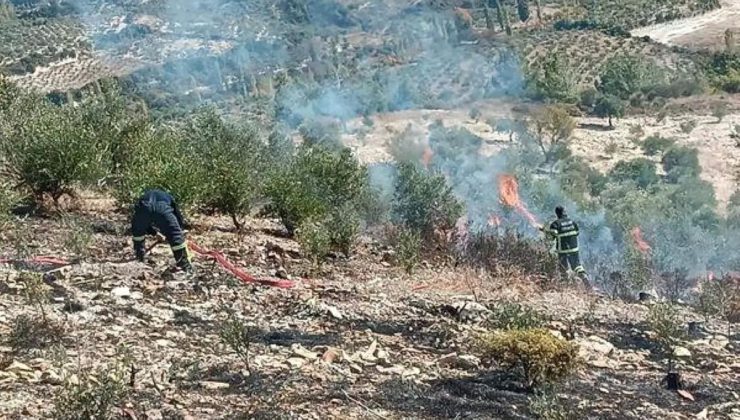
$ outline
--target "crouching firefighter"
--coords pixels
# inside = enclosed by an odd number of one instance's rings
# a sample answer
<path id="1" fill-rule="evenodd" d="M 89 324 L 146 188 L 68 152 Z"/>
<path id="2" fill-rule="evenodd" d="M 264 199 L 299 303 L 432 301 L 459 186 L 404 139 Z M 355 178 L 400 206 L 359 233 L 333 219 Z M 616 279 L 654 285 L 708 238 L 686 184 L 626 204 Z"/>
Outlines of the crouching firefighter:
<path id="1" fill-rule="evenodd" d="M 187 272 L 192 272 L 192 268 L 184 231 L 185 224 L 181 213 L 174 199 L 169 193 L 159 190 L 149 190 L 136 202 L 132 219 L 132 225 L 133 245 L 137 260 L 143 262 L 146 253 L 145 244 L 146 235 L 156 235 L 157 231 L 165 236 L 172 250 L 178 268 Z"/>
<path id="2" fill-rule="evenodd" d="M 555 210 L 557 219 L 548 226 L 542 226 L 540 229 L 551 238 L 555 240 L 556 249 L 558 256 L 561 276 L 566 276 L 569 266 L 584 283 L 587 287 L 591 287 L 587 274 L 580 261 L 578 240 L 579 230 L 577 223 L 568 217 L 565 210 L 562 206 L 557 206 Z"/>

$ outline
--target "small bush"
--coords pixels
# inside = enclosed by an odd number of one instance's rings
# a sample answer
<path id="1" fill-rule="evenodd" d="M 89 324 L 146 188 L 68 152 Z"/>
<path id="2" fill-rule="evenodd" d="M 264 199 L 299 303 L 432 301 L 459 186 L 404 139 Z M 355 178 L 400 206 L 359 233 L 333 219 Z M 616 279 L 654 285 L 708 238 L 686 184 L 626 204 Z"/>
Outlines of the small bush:
<path id="1" fill-rule="evenodd" d="M 634 181 L 639 187 L 644 189 L 660 181 L 656 171 L 655 163 L 645 158 L 637 158 L 630 161 L 619 161 L 609 173 L 610 178 L 617 182 Z"/>
<path id="2" fill-rule="evenodd" d="M 108 145 L 98 137 L 100 129 L 87 116 L 85 106 L 75 107 L 70 106 L 58 107 L 36 97 L 21 97 L 7 110 L 0 115 L 0 150 L 4 158 L 5 171 L 31 194 L 40 203 L 46 196 L 57 202 L 62 195 L 72 193 L 75 186 L 82 185 L 94 185 L 96 181 L 106 176 L 109 164 Z"/>
<path id="3" fill-rule="evenodd" d="M 736 322 L 740 321 L 740 283 L 733 280 L 730 276 L 725 276 L 727 277 L 708 280 L 703 283 L 698 301 L 698 307 L 701 312 L 708 316 L 717 316 L 729 322 Z"/>
<path id="4" fill-rule="evenodd" d="M 690 134 L 697 126 L 697 122 L 693 119 L 689 119 L 680 123 L 679 126 L 682 132 L 686 134 Z"/>
<path id="5" fill-rule="evenodd" d="M 395 242 L 395 256 L 396 264 L 400 265 L 407 274 L 411 274 L 419 261 L 421 253 L 422 241 L 421 237 L 416 231 L 408 229 L 401 229 L 396 233 Z"/>
<path id="6" fill-rule="evenodd" d="M 510 330 L 522 330 L 543 327 L 546 321 L 546 317 L 539 312 L 529 307 L 523 306 L 517 303 L 504 302 L 494 306 L 488 320 L 492 328 Z"/>
<path id="7" fill-rule="evenodd" d="M 512 330 L 501 333 L 491 334 L 483 338 L 480 347 L 483 356 L 499 363 L 499 365 L 508 370 L 513 370 L 520 375 L 526 387 L 530 389 L 559 382 L 575 372 L 578 366 L 578 350 L 577 345 L 556 337 L 546 329 L 526 329 L 524 330 Z"/>
<path id="8" fill-rule="evenodd" d="M 673 361 L 673 348 L 681 342 L 684 337 L 684 331 L 676 307 L 669 303 L 665 302 L 660 302 L 651 306 L 648 313 L 647 320 L 648 325 L 654 334 L 654 339 L 664 356 L 668 358 L 669 362 L 668 370 L 671 370 Z"/>
<path id="9" fill-rule="evenodd" d="M 128 387 L 125 380 L 127 371 L 122 367 L 102 369 L 94 372 L 82 372 L 67 379 L 54 398 L 54 405 L 53 418 L 61 420 L 69 420 L 88 419 L 105 420 L 117 418 L 112 409 L 120 404 L 126 397 L 128 393 Z"/>
<path id="10" fill-rule="evenodd" d="M 701 167 L 699 163 L 697 149 L 679 146 L 675 146 L 667 150 L 662 159 L 663 168 L 666 173 L 668 182 L 677 182 L 680 178 L 685 176 L 696 177 L 701 173 Z"/>
<path id="11" fill-rule="evenodd" d="M 716 104 L 712 106 L 712 115 L 717 119 L 716 123 L 721 123 L 725 116 L 727 116 L 729 111 L 728 108 L 727 104 L 723 102 Z"/>
<path id="12" fill-rule="evenodd" d="M 207 110 L 195 116 L 185 128 L 183 133 L 187 146 L 202 176 L 203 184 L 200 200 L 206 207 L 229 215 L 237 229 L 241 229 L 243 217 L 249 213 L 261 192 L 265 169 L 266 149 L 257 130 L 251 125 L 244 124 L 238 125 L 225 121 L 212 110 Z"/>
<path id="13" fill-rule="evenodd" d="M 219 334 L 221 341 L 229 347 L 243 362 L 247 371 L 251 371 L 250 366 L 250 347 L 252 340 L 252 334 L 248 326 L 230 313 L 228 319 L 223 322 L 220 329 Z"/>
<path id="14" fill-rule="evenodd" d="M 326 224 L 329 232 L 329 239 L 332 246 L 346 256 L 351 255 L 354 246 L 359 236 L 361 223 L 360 216 L 352 205 L 346 204 L 338 208 L 333 209 Z"/>
<path id="15" fill-rule="evenodd" d="M 305 144 L 309 146 L 321 146 L 333 150 L 338 150 L 342 148 L 340 126 L 335 123 L 323 123 L 315 121 L 309 121 L 303 123 L 299 129 L 301 135 Z"/>
<path id="16" fill-rule="evenodd" d="M 451 188 L 447 184 L 444 176 L 427 173 L 410 164 L 402 163 L 398 165 L 398 173 L 395 185 L 394 201 L 392 211 L 395 219 L 407 228 L 417 231 L 426 238 L 431 238 L 436 230 L 447 231 L 453 228 L 458 218 L 462 215 L 463 206 L 454 196 Z"/>
<path id="17" fill-rule="evenodd" d="M 129 206 L 147 190 L 155 188 L 170 192 L 177 199 L 179 206 L 188 207 L 198 203 L 204 192 L 208 187 L 208 177 L 204 175 L 184 140 L 182 130 L 171 128 L 163 128 L 156 130 L 151 127 L 143 131 L 142 135 L 130 138 L 126 144 L 121 146 L 122 154 L 127 157 L 122 160 L 117 176 L 117 180 L 114 193 L 116 199 L 122 206 Z"/>
<path id="18" fill-rule="evenodd" d="M 667 150 L 671 148 L 675 144 L 675 140 L 662 137 L 659 135 L 654 135 L 645 139 L 642 143 L 642 148 L 645 155 L 650 156 L 654 156 Z"/>
<path id="19" fill-rule="evenodd" d="M 80 218 L 66 213 L 62 218 L 62 223 L 67 233 L 65 237 L 64 244 L 65 249 L 78 258 L 83 258 L 89 255 L 90 247 L 94 239 L 91 225 Z"/>
<path id="20" fill-rule="evenodd" d="M 22 353 L 34 349 L 41 349 L 46 348 L 61 341 L 64 335 L 64 329 L 62 325 L 39 316 L 18 315 L 12 322 L 10 326 L 10 331 L 5 340 L 5 344 L 10 347 L 13 353 Z"/>
<path id="21" fill-rule="evenodd" d="M 311 259 L 314 265 L 318 266 L 330 251 L 331 247 L 331 238 L 327 227 L 324 223 L 311 221 L 305 221 L 300 227 L 296 239 L 303 249 Z"/>
<path id="22" fill-rule="evenodd" d="M 405 130 L 392 138 L 388 143 L 388 152 L 393 157 L 394 161 L 400 163 L 404 162 L 413 163 L 418 163 L 422 162 L 426 147 L 421 141 L 421 138 L 415 135 L 411 130 L 411 126 L 407 126 Z"/>
<path id="23" fill-rule="evenodd" d="M 576 418 L 564 404 L 559 399 L 555 390 L 551 387 L 547 387 L 544 389 L 537 390 L 534 396 L 530 398 L 530 403 L 529 407 L 531 411 L 538 419 L 545 420 L 566 420 Z"/>
<path id="24" fill-rule="evenodd" d="M 556 278 L 558 271 L 558 262 L 549 252 L 548 248 L 541 243 L 526 239 L 519 234 L 508 231 L 501 236 L 488 232 L 482 231 L 470 234 L 463 251 L 463 257 L 469 264 L 486 269 L 493 272 L 500 268 L 510 266 L 519 267 L 524 273 L 536 276 L 545 281 Z"/>
<path id="25" fill-rule="evenodd" d="M 15 191 L 12 185 L 8 180 L 0 179 L 0 229 L 8 226 L 12 220 L 11 210 L 20 202 L 22 196 Z"/>
<path id="26" fill-rule="evenodd" d="M 368 183 L 367 168 L 356 160 L 349 149 L 334 151 L 321 147 L 300 146 L 296 155 L 290 160 L 276 167 L 266 182 L 265 193 L 271 201 L 269 211 L 281 219 L 288 232 L 292 234 L 298 226 L 307 221 L 324 221 L 330 214 L 331 209 L 351 207 L 357 210 L 366 198 L 369 190 Z"/>

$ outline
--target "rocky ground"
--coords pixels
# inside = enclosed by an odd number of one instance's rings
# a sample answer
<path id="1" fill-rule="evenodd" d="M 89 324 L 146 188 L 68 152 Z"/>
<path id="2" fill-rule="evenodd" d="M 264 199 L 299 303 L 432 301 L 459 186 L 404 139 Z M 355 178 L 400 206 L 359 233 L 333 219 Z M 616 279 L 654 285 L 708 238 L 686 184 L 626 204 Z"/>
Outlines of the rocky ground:
<path id="1" fill-rule="evenodd" d="M 0 417 L 14 419 L 50 416 L 55 396 L 80 374 L 100 366 L 124 366 L 129 396 L 115 410 L 121 418 L 145 419 L 174 418 L 420 418 L 532 418 L 531 394 L 518 387 L 511 377 L 474 351 L 474 344 L 489 310 L 504 301 L 519 301 L 551 316 L 550 330 L 579 343 L 584 367 L 557 391 L 568 418 L 685 418 L 740 419 L 740 337 L 719 320 L 710 320 L 677 351 L 682 354 L 681 369 L 688 394 L 682 396 L 661 386 L 665 368 L 645 323 L 648 303 L 627 303 L 591 296 L 575 288 L 541 289 L 514 272 L 482 273 L 466 268 L 441 268 L 425 263 L 415 275 L 407 276 L 386 262 L 388 250 L 368 239 L 364 241 L 357 255 L 348 259 L 337 256 L 319 269 L 311 268 L 294 242 L 281 236 L 272 221 L 253 220 L 250 233 L 239 237 L 229 231 L 227 219 L 207 218 L 197 220 L 191 239 L 204 246 L 225 251 L 229 258 L 256 275 L 288 275 L 297 283 L 289 290 L 242 284 L 205 259 L 197 259 L 198 276 L 187 281 L 165 274 L 171 257 L 166 246 L 156 247 L 150 264 L 132 262 L 124 216 L 102 210 L 90 200 L 74 213 L 97 231 L 83 261 L 65 267 L 4 265 L 0 279 Z M 77 235 L 63 219 L 51 218 L 17 221 L 3 232 L 2 255 L 52 255 L 74 260 L 69 250 Z M 19 276 L 20 270 L 42 272 L 50 300 L 43 302 L 44 314 L 58 326 L 29 348 L 14 350 L 6 343 L 18 315 L 40 316 L 40 308 L 27 300 L 28 277 Z M 220 331 L 230 312 L 250 327 L 249 366 L 221 342 Z M 681 315 L 684 322 L 703 319 L 684 306 Z"/>

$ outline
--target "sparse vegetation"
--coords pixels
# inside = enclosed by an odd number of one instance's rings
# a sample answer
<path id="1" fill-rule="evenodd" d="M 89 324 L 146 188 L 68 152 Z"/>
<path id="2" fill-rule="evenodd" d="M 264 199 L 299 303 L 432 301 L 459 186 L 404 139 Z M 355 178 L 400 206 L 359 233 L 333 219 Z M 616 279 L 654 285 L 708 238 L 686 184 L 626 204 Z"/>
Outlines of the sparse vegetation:
<path id="1" fill-rule="evenodd" d="M 66 378 L 64 384 L 58 391 L 54 399 L 53 417 L 62 420 L 93 419 L 106 420 L 116 418 L 113 409 L 125 399 L 129 392 L 125 379 L 126 372 L 123 367 L 117 366 L 116 367 L 91 371 L 81 371 L 75 375 Z"/>
<path id="2" fill-rule="evenodd" d="M 557 338 L 545 329 L 528 329 L 520 330 L 516 329 L 500 333 L 493 333 L 483 338 L 480 345 L 481 353 L 487 358 L 494 360 L 504 369 L 510 369 L 520 375 L 526 387 L 533 388 L 556 383 L 566 378 L 576 370 L 578 366 L 577 346 L 567 341 Z"/>
<path id="3" fill-rule="evenodd" d="M 488 320 L 493 328 L 508 330 L 523 330 L 543 327 L 546 321 L 546 317 L 539 312 L 529 307 L 520 304 L 508 302 L 504 302 L 495 305 L 492 309 L 492 313 Z"/>
<path id="4" fill-rule="evenodd" d="M 222 342 L 228 346 L 232 352 L 238 356 L 244 364 L 244 367 L 249 371 L 251 370 L 250 363 L 250 347 L 252 340 L 252 334 L 248 326 L 245 325 L 243 321 L 237 318 L 234 314 L 230 314 L 229 318 L 222 323 L 219 333 Z"/>

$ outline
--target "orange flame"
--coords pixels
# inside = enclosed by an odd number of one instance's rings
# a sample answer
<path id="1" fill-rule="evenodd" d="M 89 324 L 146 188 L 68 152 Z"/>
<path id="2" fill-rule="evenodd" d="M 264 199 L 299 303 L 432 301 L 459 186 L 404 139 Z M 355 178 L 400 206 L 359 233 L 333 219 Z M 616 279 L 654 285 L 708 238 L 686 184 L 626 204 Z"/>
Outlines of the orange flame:
<path id="1" fill-rule="evenodd" d="M 516 179 L 514 176 L 507 174 L 501 174 L 498 178 L 499 194 L 500 202 L 505 205 L 515 209 L 524 217 L 529 221 L 532 226 L 538 227 L 539 223 L 535 217 L 526 207 L 520 199 L 518 192 L 518 184 Z"/>
<path id="2" fill-rule="evenodd" d="M 421 161 L 423 165 L 426 169 L 428 169 L 431 162 L 434 154 L 432 150 L 427 146 L 426 146 L 421 158 Z"/>
<path id="3" fill-rule="evenodd" d="M 633 240 L 637 249 L 643 254 L 648 254 L 652 249 L 650 245 L 644 240 L 641 229 L 639 227 L 635 227 L 630 232 Z"/>

